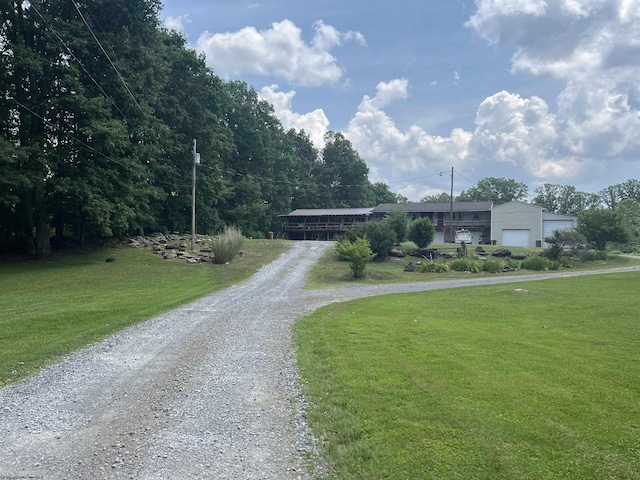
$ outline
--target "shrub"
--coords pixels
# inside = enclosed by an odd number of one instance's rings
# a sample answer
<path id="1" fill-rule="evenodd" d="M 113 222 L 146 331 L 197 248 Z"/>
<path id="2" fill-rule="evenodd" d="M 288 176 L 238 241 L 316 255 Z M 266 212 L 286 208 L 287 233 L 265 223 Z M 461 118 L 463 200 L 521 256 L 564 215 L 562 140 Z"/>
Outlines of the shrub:
<path id="1" fill-rule="evenodd" d="M 482 271 L 488 272 L 491 273 L 497 273 L 502 272 L 504 263 L 499 260 L 495 259 L 487 259 L 482 265 Z"/>
<path id="2" fill-rule="evenodd" d="M 425 273 L 445 273 L 450 271 L 449 265 L 443 262 L 425 262 L 420 265 L 420 272 Z"/>
<path id="3" fill-rule="evenodd" d="M 212 245 L 212 252 L 214 255 L 214 263 L 219 264 L 224 264 L 233 260 L 240 250 L 244 239 L 240 230 L 234 226 L 227 226 L 224 231 Z"/>
<path id="4" fill-rule="evenodd" d="M 520 261 L 518 261 L 510 258 L 506 260 L 506 266 L 507 266 L 512 269 L 516 269 L 520 268 Z"/>
<path id="5" fill-rule="evenodd" d="M 361 278 L 364 274 L 367 262 L 371 261 L 376 256 L 371 250 L 369 240 L 365 237 L 357 237 L 353 242 L 346 238 L 344 238 L 337 243 L 336 250 L 340 259 L 346 261 L 350 262 L 350 267 L 352 271 L 354 278 Z"/>
<path id="6" fill-rule="evenodd" d="M 541 256 L 532 256 L 527 258 L 521 262 L 520 267 L 527 270 L 540 271 L 548 270 L 551 262 L 548 259 Z"/>
<path id="7" fill-rule="evenodd" d="M 353 242 L 359 237 L 368 239 L 371 250 L 375 253 L 377 258 L 386 258 L 390 249 L 396 244 L 397 240 L 396 234 L 386 222 L 382 221 L 373 221 L 362 223 L 350 229 L 343 236 Z"/>
<path id="8" fill-rule="evenodd" d="M 432 243 L 435 237 L 435 227 L 429 218 L 424 217 L 413 221 L 409 226 L 407 238 L 415 243 L 420 248 L 426 248 L 431 243 Z"/>
<path id="9" fill-rule="evenodd" d="M 576 230 L 572 228 L 566 228 L 564 229 L 554 230 L 551 236 L 545 238 L 545 242 L 550 246 L 544 251 L 544 255 L 551 260 L 558 260 L 564 249 L 571 247 L 576 248 L 583 246 L 586 242 L 586 240 L 584 236 Z"/>
<path id="10" fill-rule="evenodd" d="M 408 231 L 409 219 L 408 215 L 405 211 L 401 210 L 392 210 L 385 218 L 383 221 L 385 223 L 395 232 L 396 236 L 396 241 L 398 244 L 402 243 L 406 240 Z"/>
<path id="11" fill-rule="evenodd" d="M 606 260 L 607 258 L 607 254 L 603 251 L 599 251 L 589 250 L 584 252 L 583 252 L 580 257 L 581 261 L 585 262 L 588 261 Z"/>
<path id="12" fill-rule="evenodd" d="M 481 266 L 479 262 L 475 260 L 467 258 L 460 258 L 452 261 L 450 265 L 450 269 L 454 271 L 468 271 L 472 273 L 479 273 L 481 269 Z"/>

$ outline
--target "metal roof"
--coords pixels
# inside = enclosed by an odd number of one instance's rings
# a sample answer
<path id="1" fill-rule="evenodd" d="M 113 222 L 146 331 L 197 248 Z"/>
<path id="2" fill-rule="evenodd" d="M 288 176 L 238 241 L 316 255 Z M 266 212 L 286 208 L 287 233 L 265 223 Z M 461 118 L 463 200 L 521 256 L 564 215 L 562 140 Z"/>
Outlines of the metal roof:
<path id="1" fill-rule="evenodd" d="M 297 209 L 287 215 L 280 215 L 284 217 L 309 216 L 343 216 L 366 215 L 372 215 L 374 208 L 337 208 L 333 209 Z"/>
<path id="2" fill-rule="evenodd" d="M 449 212 L 451 208 L 450 202 L 442 202 L 440 203 L 389 203 L 381 204 L 373 209 L 374 213 L 387 213 L 396 210 L 402 210 L 408 213 L 422 213 Z M 489 200 L 484 202 L 453 202 L 453 210 L 458 212 L 490 211 L 493 205 Z"/>

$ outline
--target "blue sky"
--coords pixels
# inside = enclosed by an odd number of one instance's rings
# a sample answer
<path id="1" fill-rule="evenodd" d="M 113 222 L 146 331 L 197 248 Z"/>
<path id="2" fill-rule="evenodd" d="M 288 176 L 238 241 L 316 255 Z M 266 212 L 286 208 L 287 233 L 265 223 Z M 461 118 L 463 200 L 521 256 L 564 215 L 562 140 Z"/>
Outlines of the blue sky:
<path id="1" fill-rule="evenodd" d="M 455 168 L 454 193 L 469 189 L 479 180 L 488 176 L 512 178 L 529 185 L 531 195 L 542 182 L 572 185 L 590 193 L 631 178 L 640 178 L 640 0 L 395 0 L 303 0 L 259 1 L 227 0 L 164 0 L 163 19 L 166 25 L 185 34 L 191 47 L 206 55 L 208 65 L 225 80 L 242 80 L 255 87 L 261 97 L 273 104 L 285 128 L 305 129 L 319 149 L 326 130 L 344 132 L 370 168 L 370 180 L 386 182 L 392 190 L 417 202 L 423 195 L 449 191 L 451 167 Z"/>

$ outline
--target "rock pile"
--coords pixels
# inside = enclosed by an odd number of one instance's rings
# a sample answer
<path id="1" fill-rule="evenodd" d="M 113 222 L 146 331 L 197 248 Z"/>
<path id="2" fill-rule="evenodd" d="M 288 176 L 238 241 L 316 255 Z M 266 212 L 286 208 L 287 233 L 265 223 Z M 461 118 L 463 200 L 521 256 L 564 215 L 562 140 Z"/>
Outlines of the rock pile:
<path id="1" fill-rule="evenodd" d="M 164 259 L 171 260 L 181 260 L 187 263 L 194 263 L 213 262 L 214 255 L 210 246 L 215 242 L 216 238 L 211 236 L 197 235 L 195 243 L 195 252 L 189 252 L 191 237 L 174 233 L 168 234 L 155 233 L 145 236 L 138 236 L 120 239 L 117 243 L 118 246 L 127 246 L 131 248 L 151 248 L 154 254 L 162 255 Z"/>

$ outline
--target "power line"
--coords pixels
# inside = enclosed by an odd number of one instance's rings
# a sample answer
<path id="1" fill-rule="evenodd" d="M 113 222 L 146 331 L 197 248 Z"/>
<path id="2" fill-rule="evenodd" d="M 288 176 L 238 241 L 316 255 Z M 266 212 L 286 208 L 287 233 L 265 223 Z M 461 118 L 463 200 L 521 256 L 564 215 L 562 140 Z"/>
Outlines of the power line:
<path id="1" fill-rule="evenodd" d="M 53 27 L 40 12 L 36 7 L 34 3 L 32 3 L 31 6 L 34 10 L 40 17 L 49 29 L 57 38 L 76 62 L 77 62 L 84 71 L 107 99 L 111 101 L 112 104 L 127 122 L 129 120 L 124 113 L 120 109 L 117 105 L 115 101 L 110 97 L 102 87 L 99 82 L 95 79 L 73 52 L 63 39 Z"/>
<path id="2" fill-rule="evenodd" d="M 126 91 L 130 95 L 138 109 L 145 115 L 146 115 L 142 108 L 131 91 L 128 85 L 123 77 L 118 70 L 106 51 L 97 37 L 93 31 L 82 13 L 79 8 L 75 0 L 71 0 L 74 6 L 96 42 L 109 62 L 116 73 L 118 77 L 124 86 Z"/>

